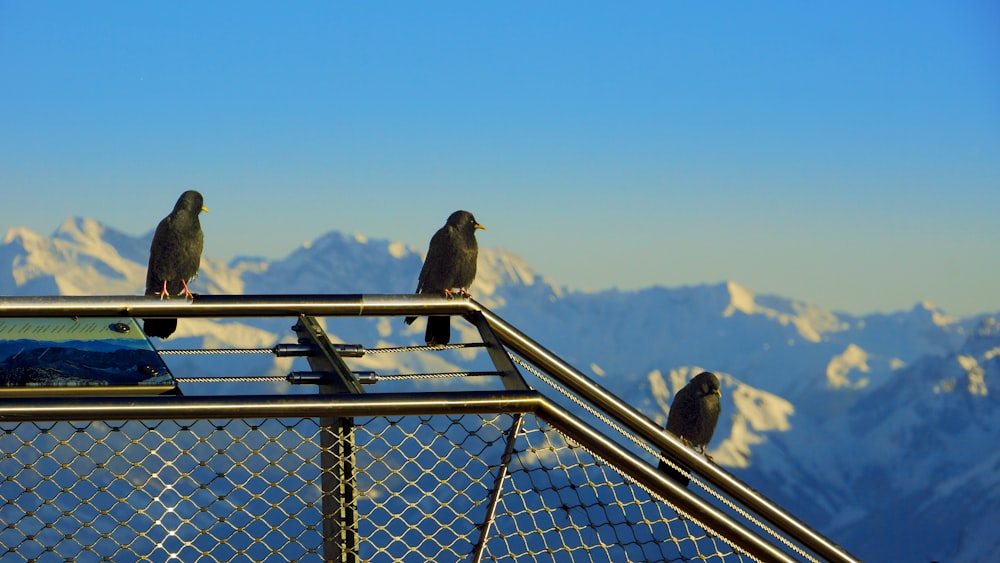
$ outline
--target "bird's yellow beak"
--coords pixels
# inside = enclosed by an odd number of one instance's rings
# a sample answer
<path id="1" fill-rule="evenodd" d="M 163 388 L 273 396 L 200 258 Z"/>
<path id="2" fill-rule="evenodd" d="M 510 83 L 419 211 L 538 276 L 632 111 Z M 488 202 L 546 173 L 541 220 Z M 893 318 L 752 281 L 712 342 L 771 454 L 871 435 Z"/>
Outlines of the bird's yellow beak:
<path id="1" fill-rule="evenodd" d="M 209 209 L 205 206 L 204 205 L 201 207 L 201 211 L 206 212 L 204 213 L 209 213 Z"/>
<path id="2" fill-rule="evenodd" d="M 487 228 L 483 225 L 477 223 L 474 228 L 477 229 L 487 230 L 485 229 Z"/>
<path id="3" fill-rule="evenodd" d="M 720 389 L 713 390 L 714 394 L 717 394 L 720 398 L 722 395 L 722 393 Z"/>

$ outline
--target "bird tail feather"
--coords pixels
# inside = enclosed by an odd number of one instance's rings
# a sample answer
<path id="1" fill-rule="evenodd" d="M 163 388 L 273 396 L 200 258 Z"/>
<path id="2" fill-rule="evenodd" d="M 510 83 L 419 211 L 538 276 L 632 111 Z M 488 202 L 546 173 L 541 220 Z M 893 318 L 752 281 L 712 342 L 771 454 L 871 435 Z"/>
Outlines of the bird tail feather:
<path id="1" fill-rule="evenodd" d="M 151 337 L 157 337 L 165 339 L 174 333 L 177 327 L 177 318 L 163 318 L 161 319 L 144 319 L 143 324 L 143 329 L 146 334 Z"/>
<path id="2" fill-rule="evenodd" d="M 429 345 L 447 345 L 450 341 L 450 317 L 446 316 L 433 316 L 428 318 L 425 336 L 425 342 Z"/>
<path id="3" fill-rule="evenodd" d="M 687 487 L 690 481 L 689 477 L 683 474 L 678 470 L 664 462 L 660 461 L 657 469 L 683 487 Z"/>

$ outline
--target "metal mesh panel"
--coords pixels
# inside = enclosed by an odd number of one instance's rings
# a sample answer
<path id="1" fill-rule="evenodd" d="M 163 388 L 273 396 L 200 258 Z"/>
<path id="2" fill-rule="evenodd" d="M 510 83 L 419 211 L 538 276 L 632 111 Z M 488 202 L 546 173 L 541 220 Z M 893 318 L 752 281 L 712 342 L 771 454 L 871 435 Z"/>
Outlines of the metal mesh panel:
<path id="1" fill-rule="evenodd" d="M 534 417 L 529 416 L 510 464 L 510 477 L 505 484 L 495 530 L 488 541 L 489 557 L 494 560 L 539 561 L 587 561 L 632 561 L 745 560 L 728 546 L 641 489 L 622 478 L 618 472 Z"/>
<path id="2" fill-rule="evenodd" d="M 240 556 L 261 561 L 274 553 L 291 560 L 317 555 L 321 545 L 317 450 L 317 422 L 307 419 L 295 421 L 147 421 L 72 423 L 27 423 L 0 426 L 1 475 L 0 494 L 5 501 L 0 508 L 0 553 L 16 554 L 22 559 L 65 559 L 121 561 L 135 560 L 228 561 Z"/>
<path id="3" fill-rule="evenodd" d="M 353 450 L 353 457 L 340 458 L 326 472 L 347 470 L 348 496 L 337 514 L 356 539 L 341 544 L 343 559 L 365 561 L 465 561 L 482 548 L 482 559 L 500 561 L 627 561 L 744 560 L 732 548 L 682 517 L 532 415 L 526 415 L 513 443 L 506 477 L 494 491 L 517 415 L 379 416 L 354 420 L 354 433 L 343 434 L 315 419 L 12 423 L 0 424 L 0 557 L 16 554 L 19 560 L 208 561 L 252 560 L 315 561 L 324 560 L 324 457 Z M 499 493 L 495 513 L 489 499 Z"/>
<path id="4" fill-rule="evenodd" d="M 441 416 L 422 418 L 411 417 L 370 419 L 357 427 L 356 436 L 358 445 L 359 536 L 364 539 L 361 546 L 361 560 L 465 560 L 478 540 L 479 526 L 486 516 L 486 501 L 503 448 L 501 421 L 510 417 Z"/>

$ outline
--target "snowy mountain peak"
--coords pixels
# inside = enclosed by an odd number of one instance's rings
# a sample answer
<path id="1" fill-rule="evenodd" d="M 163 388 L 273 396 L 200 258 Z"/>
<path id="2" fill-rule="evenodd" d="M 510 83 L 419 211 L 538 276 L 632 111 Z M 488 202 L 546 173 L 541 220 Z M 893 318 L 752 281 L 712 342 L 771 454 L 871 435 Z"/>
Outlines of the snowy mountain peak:
<path id="1" fill-rule="evenodd" d="M 496 292 L 498 287 L 507 285 L 533 286 L 538 282 L 552 292 L 554 299 L 563 296 L 563 290 L 550 280 L 541 276 L 522 258 L 505 250 L 497 248 L 480 248 L 476 280 L 474 285 L 477 289 L 477 295 L 493 296 Z"/>
<path id="2" fill-rule="evenodd" d="M 55 232 L 54 237 L 80 242 L 88 240 L 91 241 L 97 241 L 101 239 L 106 230 L 106 226 L 95 220 L 81 217 L 68 217 Z"/>
<path id="3" fill-rule="evenodd" d="M 725 286 L 729 292 L 730 298 L 730 304 L 723 313 L 724 318 L 731 316 L 736 312 L 741 312 L 750 315 L 762 312 L 755 302 L 755 296 L 751 291 L 732 281 L 728 281 Z"/>
<path id="4" fill-rule="evenodd" d="M 145 277 L 145 266 L 121 256 L 116 248 L 104 238 L 106 234 L 122 235 L 110 232 L 97 221 L 71 218 L 64 222 L 52 238 L 39 235 L 27 228 L 17 227 L 10 229 L 5 237 L 3 252 L 10 260 L 10 274 L 0 281 L 0 289 L 21 293 L 76 295 L 128 294 L 143 286 Z"/>
<path id="5" fill-rule="evenodd" d="M 17 245 L 23 248 L 34 248 L 46 238 L 23 226 L 16 226 L 8 229 L 3 240 L 3 245 Z"/>
<path id="6" fill-rule="evenodd" d="M 501 249 L 481 248 L 474 297 L 574 366 L 590 366 L 609 390 L 662 424 L 674 393 L 702 366 L 720 375 L 724 390 L 723 414 L 710 449 L 717 460 L 766 495 L 869 560 L 952 560 L 957 552 L 973 554 L 963 560 L 999 560 L 1000 553 L 986 544 L 974 552 L 957 540 L 969 521 L 983 522 L 982 531 L 1000 527 L 1000 481 L 989 458 L 981 455 L 1000 433 L 1000 393 L 990 393 L 989 384 L 1000 375 L 1000 323 L 994 315 L 957 320 L 925 302 L 909 310 L 852 317 L 779 296 L 758 294 L 732 281 L 708 285 L 585 292 L 559 287 L 518 256 Z M 239 258 L 226 262 L 206 255 L 192 289 L 199 293 L 248 294 L 332 293 L 412 293 L 422 264 L 422 254 L 406 244 L 331 231 L 277 259 Z M 132 237 L 89 219 L 70 218 L 49 238 L 19 226 L 8 230 L 0 247 L 0 295 L 136 295 L 142 293 L 152 232 Z M 169 347 L 268 347 L 290 335 L 285 319 L 184 319 Z M 328 321 L 330 337 L 377 347 L 422 343 L 422 328 L 388 317 Z M 359 359 L 357 366 L 382 372 L 461 371 L 471 357 L 422 353 L 405 360 L 386 354 Z M 255 358 L 239 368 L 248 373 L 285 375 L 291 367 L 289 358 Z M 208 376 L 199 362 L 171 356 L 172 372 Z M 456 338 L 476 339 L 472 325 L 455 319 Z M 872 529 L 887 531 L 901 540 L 873 539 Z M 910 541 L 914 538 L 941 538 L 942 546 Z"/>
<path id="7" fill-rule="evenodd" d="M 791 428 L 791 418 L 796 410 L 792 403 L 778 396 L 746 384 L 728 373 L 716 372 L 720 379 L 724 417 L 720 418 L 716 434 L 724 439 L 713 441 L 718 444 L 709 450 L 716 462 L 728 467 L 743 468 L 750 466 L 752 459 L 752 450 L 757 446 L 766 442 L 771 432 L 788 432 Z M 664 425 L 674 394 L 695 375 L 705 370 L 700 367 L 681 367 L 672 369 L 665 377 L 658 369 L 651 372 L 646 377 L 652 395 L 659 411 L 653 419 Z"/>
<path id="8" fill-rule="evenodd" d="M 924 301 L 914 306 L 913 313 L 918 316 L 923 316 L 929 318 L 934 325 L 941 327 L 947 327 L 957 323 L 960 319 L 947 314 L 929 301 Z"/>
<path id="9" fill-rule="evenodd" d="M 816 343 L 822 341 L 824 333 L 845 330 L 849 326 L 837 318 L 834 314 L 802 302 L 794 302 L 784 299 L 771 297 L 768 304 L 758 303 L 754 293 L 735 282 L 729 281 L 726 285 L 730 298 L 730 303 L 722 313 L 722 317 L 730 317 L 737 313 L 748 315 L 760 315 L 784 325 L 792 325 L 801 337 L 807 341 Z"/>

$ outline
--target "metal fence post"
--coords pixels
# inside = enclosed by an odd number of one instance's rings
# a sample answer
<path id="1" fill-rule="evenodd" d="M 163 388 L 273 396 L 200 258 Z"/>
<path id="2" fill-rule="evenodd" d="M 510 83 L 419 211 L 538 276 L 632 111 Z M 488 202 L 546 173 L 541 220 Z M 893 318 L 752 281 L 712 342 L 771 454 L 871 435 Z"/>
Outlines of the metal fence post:
<path id="1" fill-rule="evenodd" d="M 324 418 L 319 419 L 320 429 L 320 456 L 324 549 L 324 561 L 359 562 L 355 489 L 355 455 L 354 418 Z M 312 371 L 329 374 L 327 380 L 319 386 L 319 393 L 325 395 L 348 394 L 361 394 L 363 390 L 350 369 L 336 351 L 319 322 L 313 317 L 302 315 L 293 328 L 302 344 L 308 343 L 315 347 L 316 353 L 306 356 Z"/>

